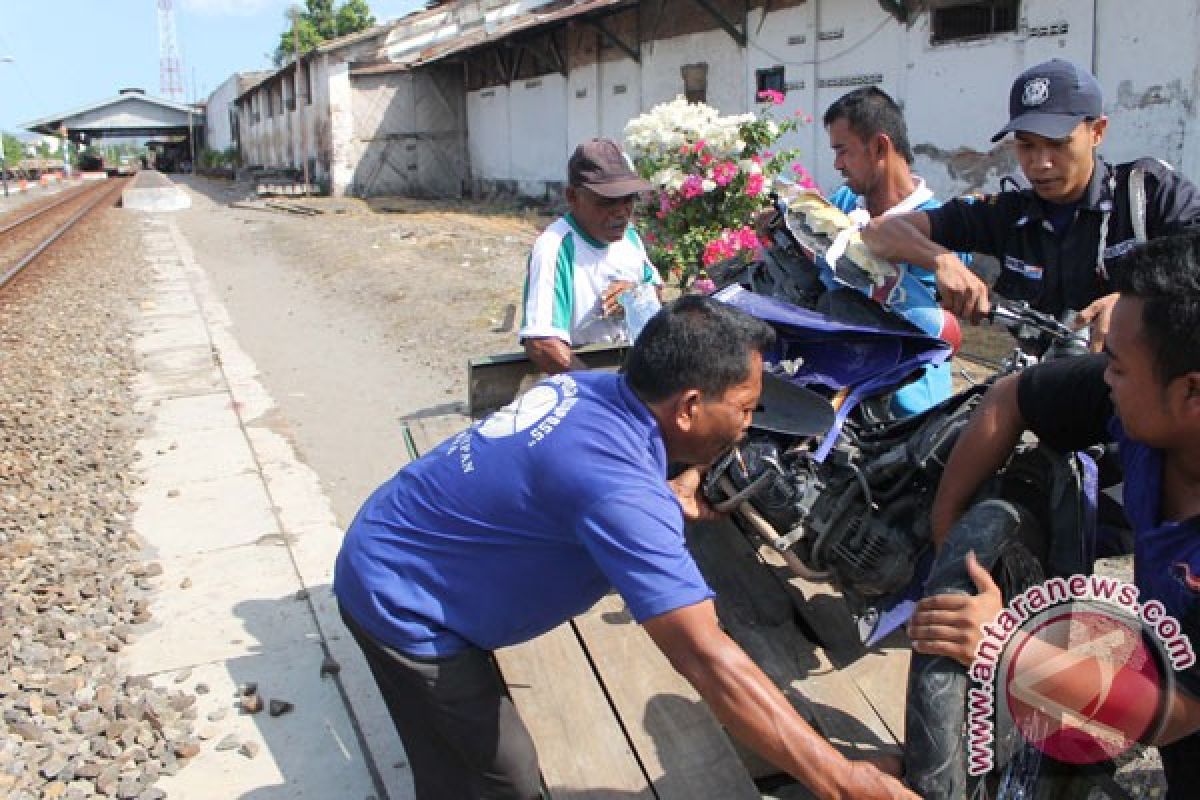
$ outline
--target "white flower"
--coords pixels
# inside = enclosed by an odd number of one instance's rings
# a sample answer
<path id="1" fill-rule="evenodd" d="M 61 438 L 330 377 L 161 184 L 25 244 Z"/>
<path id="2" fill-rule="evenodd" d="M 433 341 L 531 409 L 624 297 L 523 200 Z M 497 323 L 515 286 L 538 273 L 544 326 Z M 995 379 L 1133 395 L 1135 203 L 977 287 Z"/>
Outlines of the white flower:
<path id="1" fill-rule="evenodd" d="M 706 193 L 713 191 L 717 188 L 716 182 L 710 179 L 704 179 L 701 184 L 702 190 Z"/>

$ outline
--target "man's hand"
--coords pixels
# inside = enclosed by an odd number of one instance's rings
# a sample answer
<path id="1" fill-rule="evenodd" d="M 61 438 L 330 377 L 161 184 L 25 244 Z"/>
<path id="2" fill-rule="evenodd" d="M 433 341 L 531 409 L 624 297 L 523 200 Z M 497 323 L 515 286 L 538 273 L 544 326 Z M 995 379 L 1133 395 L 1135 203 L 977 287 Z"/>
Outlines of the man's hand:
<path id="1" fill-rule="evenodd" d="M 894 768 L 898 768 L 899 764 L 890 764 L 883 768 L 870 760 L 860 760 L 860 762 L 850 762 L 850 766 L 840 787 L 842 798 L 887 798 L 887 800 L 911 800 L 918 797 L 889 773 Z"/>
<path id="2" fill-rule="evenodd" d="M 953 253 L 947 252 L 937 257 L 935 275 L 940 303 L 948 311 L 975 324 L 990 311 L 988 296 L 989 292 L 987 285 Z"/>
<path id="3" fill-rule="evenodd" d="M 846 798 L 885 798 L 889 800 L 915 800 L 918 796 L 902 785 L 898 779 L 887 774 L 871 761 L 852 761 L 840 788 L 840 796 Z"/>
<path id="4" fill-rule="evenodd" d="M 917 796 L 869 762 L 849 762 L 798 714 L 778 688 L 721 628 L 711 599 L 645 619 L 643 628 L 675 668 L 695 688 L 727 730 L 754 751 L 805 784 L 815 797 L 832 800 L 917 800 Z"/>
<path id="5" fill-rule="evenodd" d="M 690 466 L 668 482 L 682 508 L 685 521 L 690 522 L 700 522 L 720 519 L 725 516 L 714 510 L 702 495 L 701 486 L 705 470 L 696 466 Z"/>
<path id="6" fill-rule="evenodd" d="M 522 343 L 526 353 L 532 363 L 540 370 L 548 375 L 552 375 L 573 370 L 587 370 L 586 366 L 571 349 L 567 343 L 555 337 L 536 337 L 524 339 Z"/>
<path id="7" fill-rule="evenodd" d="M 632 281 L 618 280 L 610 283 L 603 292 L 601 298 L 602 311 L 604 316 L 613 316 L 623 313 L 623 309 L 620 305 L 619 300 L 619 296 L 636 285 Z"/>
<path id="8" fill-rule="evenodd" d="M 1077 330 L 1086 326 L 1090 326 L 1090 348 L 1092 352 L 1101 352 L 1108 332 L 1113 309 L 1119 297 L 1119 293 L 1113 293 L 1095 300 L 1078 314 L 1075 326 Z"/>
<path id="9" fill-rule="evenodd" d="M 982 626 L 992 620 L 1004 605 L 1001 593 L 988 571 L 982 567 L 973 552 L 967 555 L 966 567 L 979 593 L 973 596 L 960 594 L 944 594 L 925 598 L 920 601 L 908 625 L 908 633 L 915 651 L 923 654 L 949 657 L 968 667 L 974 659 L 977 646 L 982 636 Z"/>

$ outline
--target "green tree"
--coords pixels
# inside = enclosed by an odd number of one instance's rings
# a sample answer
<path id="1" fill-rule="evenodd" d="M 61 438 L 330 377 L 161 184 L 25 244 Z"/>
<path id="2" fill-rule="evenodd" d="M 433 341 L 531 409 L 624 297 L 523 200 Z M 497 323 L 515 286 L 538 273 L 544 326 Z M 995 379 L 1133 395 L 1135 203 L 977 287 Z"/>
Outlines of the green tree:
<path id="1" fill-rule="evenodd" d="M 366 0 L 347 0 L 335 9 L 333 0 L 306 0 L 304 9 L 297 14 L 296 26 L 301 52 L 306 52 L 326 41 L 363 30 L 375 24 L 375 19 Z M 294 47 L 291 12 L 286 15 L 287 27 L 281 34 L 274 56 L 275 64 L 280 65 L 294 56 Z"/>
<path id="2" fill-rule="evenodd" d="M 2 138 L 3 160 L 10 170 L 20 161 L 25 158 L 23 143 L 16 137 L 7 133 L 3 133 Z"/>
<path id="3" fill-rule="evenodd" d="M 336 13 L 336 24 L 338 35 L 345 35 L 349 33 L 360 31 L 375 25 L 376 21 L 368 5 L 366 0 L 346 0 L 338 9 Z"/>
<path id="4" fill-rule="evenodd" d="M 339 35 L 334 7 L 334 0 L 306 0 L 306 11 L 301 14 L 307 17 L 312 23 L 323 41 L 335 38 Z"/>

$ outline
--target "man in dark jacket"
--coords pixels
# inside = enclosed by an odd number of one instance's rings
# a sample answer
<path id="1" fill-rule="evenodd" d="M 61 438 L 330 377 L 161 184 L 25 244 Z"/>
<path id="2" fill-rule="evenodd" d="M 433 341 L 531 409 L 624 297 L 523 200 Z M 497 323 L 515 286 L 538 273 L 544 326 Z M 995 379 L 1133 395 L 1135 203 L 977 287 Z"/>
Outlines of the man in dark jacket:
<path id="1" fill-rule="evenodd" d="M 1001 270 L 995 293 L 1058 316 L 1068 309 L 1080 312 L 1080 324 L 1091 324 L 1093 347 L 1100 349 L 1116 299 L 1108 275 L 1108 263 L 1141 239 L 1154 239 L 1200 223 L 1200 190 L 1162 161 L 1148 158 L 1112 166 L 1097 155 L 1107 127 L 1100 87 L 1091 73 L 1067 61 L 1055 59 L 1025 70 L 1013 83 L 1010 94 L 1010 122 L 992 138 L 995 142 L 1013 133 L 1018 161 L 1031 189 L 1001 191 L 978 200 L 960 198 L 937 209 L 875 219 L 863 233 L 864 242 L 880 257 L 916 264 L 935 273 L 941 301 L 948 310 L 975 321 L 989 310 L 988 287 L 955 256 L 954 250 L 987 253 L 1000 260 Z"/>
<path id="2" fill-rule="evenodd" d="M 1119 442 L 1124 476 L 1123 505 L 1134 534 L 1134 581 L 1141 610 L 1156 609 L 1159 616 L 1141 615 L 1146 623 L 1169 619 L 1177 640 L 1171 647 L 1173 680 L 1118 684 L 1112 676 L 1121 670 L 1099 671 L 1100 682 L 1087 680 L 1082 671 L 1060 666 L 1047 672 L 1037 691 L 1084 731 L 1092 723 L 1159 746 L 1168 782 L 1168 799 L 1194 797 L 1200 772 L 1200 670 L 1195 656 L 1200 643 L 1200 232 L 1160 239 L 1139 247 L 1113 266 L 1119 294 L 1104 354 L 1051 361 L 1001 379 L 988 393 L 959 438 L 947 462 L 932 511 L 933 536 L 938 545 L 961 529 L 952 527 L 969 505 L 980 484 L 1004 464 L 1026 430 L 1034 432 L 1042 443 L 1066 452 L 1114 438 Z M 972 555 L 966 564 L 978 594 L 941 594 L 922 599 L 908 626 L 917 653 L 951 658 L 968 667 L 976 660 L 986 623 L 992 622 L 1003 603 L 997 584 Z M 1165 639 L 1166 626 L 1158 625 L 1155 635 Z M 1038 659 L 1050 666 L 1054 652 Z M 1132 720 L 1140 730 L 1125 728 Z"/>

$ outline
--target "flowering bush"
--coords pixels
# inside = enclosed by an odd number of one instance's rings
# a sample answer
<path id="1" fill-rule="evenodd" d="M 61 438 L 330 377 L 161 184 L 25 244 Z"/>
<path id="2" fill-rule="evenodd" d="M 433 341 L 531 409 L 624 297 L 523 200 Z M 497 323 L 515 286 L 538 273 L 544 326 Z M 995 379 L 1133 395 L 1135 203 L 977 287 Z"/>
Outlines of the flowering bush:
<path id="1" fill-rule="evenodd" d="M 782 93 L 768 90 L 760 93 L 758 113 L 724 116 L 705 104 L 689 103 L 681 95 L 630 121 L 625 130 L 626 144 L 639 173 L 657 187 L 656 204 L 645 210 L 641 227 L 652 262 L 684 288 L 698 278 L 697 289 L 710 284 L 703 276 L 704 268 L 729 258 L 751 258 L 760 244 L 752 227 L 754 216 L 766 206 L 771 182 L 791 164 L 795 182 L 812 186 L 812 179 L 800 164 L 793 164 L 796 150 L 769 150 L 780 137 L 812 119 L 801 113 L 777 122 L 771 110 L 784 101 Z"/>

